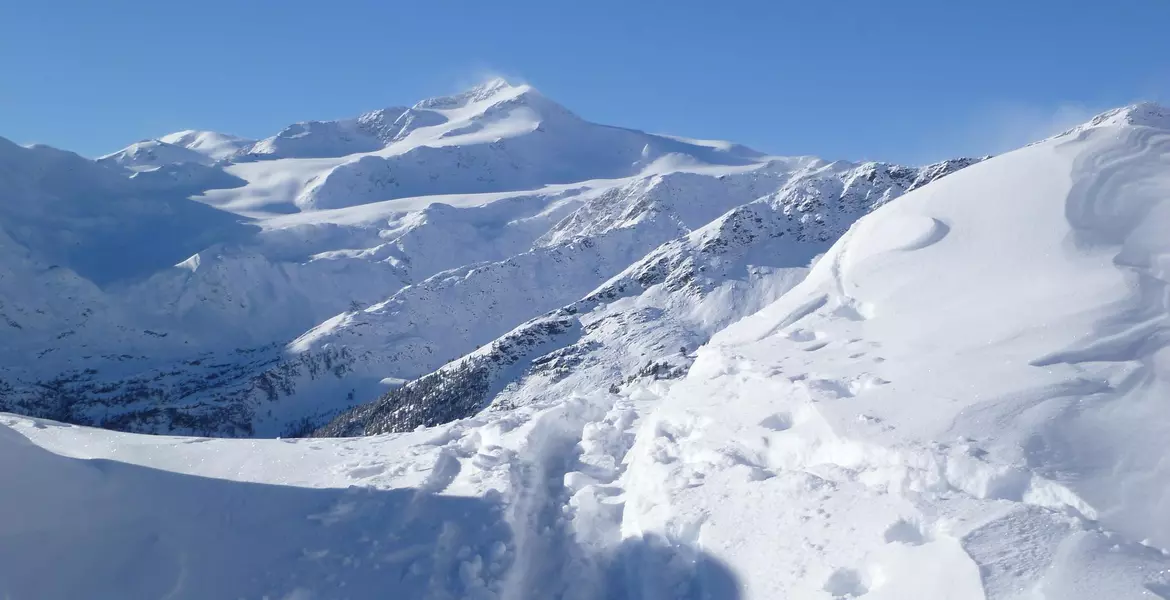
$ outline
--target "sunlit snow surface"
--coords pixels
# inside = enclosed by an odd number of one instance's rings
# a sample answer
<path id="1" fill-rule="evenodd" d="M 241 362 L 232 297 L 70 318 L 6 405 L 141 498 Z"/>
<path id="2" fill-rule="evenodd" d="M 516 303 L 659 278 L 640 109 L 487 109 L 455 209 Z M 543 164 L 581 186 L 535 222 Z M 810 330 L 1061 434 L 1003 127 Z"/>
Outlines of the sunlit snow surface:
<path id="1" fill-rule="evenodd" d="M 680 294 L 660 288 L 606 307 L 605 330 L 624 330 L 626 339 L 609 338 L 611 351 L 636 338 L 659 341 L 591 372 L 602 388 L 685 346 L 691 351 L 723 326 L 767 304 L 802 277 L 811 259 L 872 208 L 973 162 L 961 159 L 923 167 L 767 156 L 735 144 L 658 135 L 586 122 L 530 87 L 496 80 L 454 96 L 424 100 L 409 108 L 392 107 L 337 121 L 296 123 L 259 142 L 211 132 L 185 131 L 142 142 L 94 161 L 49 147 L 24 148 L 0 142 L 0 410 L 137 432 L 271 437 L 326 424 L 342 410 L 379 398 L 389 380 L 413 380 L 494 343 L 530 320 L 582 301 L 605 283 L 650 257 L 670 267 L 672 277 L 696 272 L 701 284 Z M 526 402 L 538 396 L 519 389 L 507 403 Z"/>
<path id="2" fill-rule="evenodd" d="M 1170 266 L 1170 121 L 1162 109 L 1145 105 L 1107 116 L 1073 132 L 979 164 L 913 192 L 863 218 L 817 262 L 805 280 L 760 310 L 714 335 L 681 381 L 636 381 L 614 393 L 588 389 L 411 433 L 348 439 L 216 440 L 122 434 L 12 416 L 0 416 L 0 500 L 8 517 L 0 522 L 0 593 L 16 598 L 704 598 L 1027 599 L 1170 598 L 1170 404 L 1166 284 Z"/>

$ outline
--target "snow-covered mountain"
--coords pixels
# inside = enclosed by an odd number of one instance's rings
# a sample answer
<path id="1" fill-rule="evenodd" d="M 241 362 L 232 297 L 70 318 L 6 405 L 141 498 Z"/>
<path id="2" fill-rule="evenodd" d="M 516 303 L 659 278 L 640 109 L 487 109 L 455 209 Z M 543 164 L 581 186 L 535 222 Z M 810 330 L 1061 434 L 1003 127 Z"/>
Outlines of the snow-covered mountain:
<path id="1" fill-rule="evenodd" d="M 689 351 L 706 342 L 712 333 L 772 302 L 804 276 L 811 261 L 820 254 L 859 217 L 902 194 L 971 164 L 973 160 L 958 160 L 917 169 L 878 164 L 810 163 L 790 175 L 778 191 L 733 208 L 704 226 L 663 243 L 580 300 L 525 323 L 462 358 L 383 396 L 378 402 L 348 412 L 318 433 L 330 436 L 410 431 L 421 425 L 434 425 L 475 414 L 491 403 L 493 409 L 505 409 L 599 387 L 620 388 L 622 383 L 642 376 L 677 377 L 690 365 Z M 386 349 L 399 338 L 383 329 L 401 318 L 419 319 L 420 309 L 395 304 L 391 310 L 379 305 L 329 324 L 328 338 L 298 339 L 298 344 L 335 344 L 352 350 L 359 365 L 366 356 L 389 360 L 398 367 L 434 354 L 433 346 Z M 518 307 L 504 305 L 494 312 L 457 320 L 502 323 Z M 442 337 L 449 354 L 460 332 L 455 330 Z M 588 286 L 595 281 L 587 275 L 574 279 L 578 286 Z M 345 335 L 375 338 L 375 347 Z M 694 206 L 694 198 L 682 202 L 672 193 L 675 205 Z M 527 306 L 538 306 L 541 300 L 528 298 Z M 528 275 L 533 269 L 520 267 Z"/>
<path id="2" fill-rule="evenodd" d="M 64 266 L 55 286 L 73 285 L 118 308 L 132 292 L 143 308 L 162 281 L 193 299 L 152 316 L 172 325 L 150 352 L 191 358 L 168 347 L 177 338 L 212 354 L 173 365 L 158 381 L 202 372 L 272 391 L 260 406 L 280 410 L 345 389 L 347 380 L 421 378 L 329 425 L 329 433 L 396 430 L 464 418 L 411 431 L 363 437 L 247 440 L 143 436 L 12 415 L 0 417 L 0 472 L 8 482 L 0 506 L 21 517 L 0 522 L 0 593 L 16 598 L 215 597 L 638 598 L 1062 600 L 1170 598 L 1170 476 L 1163 446 L 1170 435 L 1170 367 L 1166 363 L 1170 208 L 1170 111 L 1152 104 L 1114 110 L 1062 135 L 985 161 L 956 161 L 922 169 L 759 157 L 750 165 L 710 164 L 527 190 L 432 199 L 403 198 L 335 210 L 263 215 L 253 186 L 276 186 L 279 168 L 236 189 L 206 191 L 198 198 L 249 213 L 258 230 L 185 261 L 186 281 L 161 270 L 145 279 L 98 286 Z M 342 299 L 348 270 L 363 262 L 400 278 L 362 288 L 379 298 L 310 324 L 294 344 L 216 351 L 198 327 L 247 321 L 233 306 L 327 281 Z M 185 428 L 200 409 L 235 407 L 241 423 L 262 423 L 247 400 L 186 406 L 159 396 L 152 426 Z M 7 233 L 4 267 L 30 277 L 40 253 Z M 287 162 L 316 169 L 321 159 L 247 159 L 226 169 Z M 249 281 L 275 286 L 266 269 L 282 269 L 288 286 L 245 295 Z M 556 275 L 601 278 L 582 293 Z M 208 263 L 218 269 L 218 288 L 200 288 Z M 292 361 L 301 360 L 302 375 L 271 375 Z M 288 316 L 308 320 L 332 299 Z M 666 236 L 640 255 L 639 237 Z"/>
<path id="3" fill-rule="evenodd" d="M 186 131 L 138 143 L 91 163 L 73 155 L 76 190 L 110 189 L 100 198 L 67 197 L 70 212 L 0 222 L 0 232 L 46 231 L 16 240 L 30 256 L 20 293 L 32 298 L 61 298 L 62 307 L 31 305 L 30 300 L 4 299 L 0 311 L 11 321 L 7 360 L 0 369 L 0 408 L 62 420 L 138 431 L 273 436 L 323 425 L 338 412 L 380 397 L 394 381 L 420 378 L 544 313 L 576 302 L 654 251 L 703 229 L 744 205 L 763 202 L 780 212 L 770 217 L 816 231 L 815 243 L 825 247 L 859 215 L 965 161 L 917 169 L 881 164 L 828 163 L 811 157 L 770 157 L 731 143 L 667 137 L 586 122 L 527 86 L 494 80 L 455 96 L 425 100 L 409 108 L 385 108 L 350 119 L 298 123 L 257 142 L 210 132 Z M 138 239 L 114 228 L 98 229 L 88 247 L 52 237 L 88 231 L 78 207 L 100 212 L 111 223 L 134 222 L 157 210 L 174 216 L 174 223 L 142 225 L 166 242 Z M 708 321 L 684 341 L 693 346 L 746 307 Z M 50 194 L 71 177 L 55 175 L 40 189 L 13 192 L 13 198 Z M 804 247 L 777 260 L 787 266 L 806 266 L 811 254 Z M 50 264 L 61 268 L 65 283 L 42 281 Z M 27 161 L 53 150 L 11 147 Z M 632 374 L 624 361 L 610 371 L 618 380 Z M 119 255 L 93 251 L 97 243 L 123 249 Z"/>

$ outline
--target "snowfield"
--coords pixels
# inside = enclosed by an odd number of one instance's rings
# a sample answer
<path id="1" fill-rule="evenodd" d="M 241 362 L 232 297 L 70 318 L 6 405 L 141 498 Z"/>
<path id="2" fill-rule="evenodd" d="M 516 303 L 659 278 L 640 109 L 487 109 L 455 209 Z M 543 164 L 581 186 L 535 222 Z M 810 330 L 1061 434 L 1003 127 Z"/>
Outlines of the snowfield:
<path id="1" fill-rule="evenodd" d="M 204 158 L 172 165 L 219 170 L 246 183 L 194 192 L 200 235 L 230 235 L 170 267 L 94 282 L 75 258 L 27 242 L 44 215 L 1 205 L 0 326 L 8 324 L 0 406 L 35 416 L 0 413 L 0 508 L 0 597 L 96 598 L 861 599 L 1047 600 L 1170 599 L 1170 237 L 1170 111 L 1148 103 L 1112 111 L 1064 134 L 988 160 L 959 160 L 921 168 L 766 157 L 734 145 L 655 136 L 585 123 L 526 87 L 493 82 L 467 93 L 335 122 L 298 124 L 260 143 L 203 132 L 182 132 L 157 141 Z M 142 143 L 109 164 L 68 163 L 121 198 L 170 153 Z M 146 435 L 82 426 L 104 409 L 120 419 L 104 424 L 139 431 L 274 436 L 302 417 L 301 439 L 240 439 Z M 540 169 L 501 183 L 509 160 L 527 161 L 547 156 Z M 72 192 L 0 174 L 69 207 Z M 447 195 L 428 175 L 472 163 Z M 575 155 L 595 143 L 615 161 L 585 164 Z M 102 247 L 101 221 L 77 239 Z M 79 304 L 102 308 L 101 319 L 77 316 Z M 46 366 L 19 357 L 48 348 Z"/>

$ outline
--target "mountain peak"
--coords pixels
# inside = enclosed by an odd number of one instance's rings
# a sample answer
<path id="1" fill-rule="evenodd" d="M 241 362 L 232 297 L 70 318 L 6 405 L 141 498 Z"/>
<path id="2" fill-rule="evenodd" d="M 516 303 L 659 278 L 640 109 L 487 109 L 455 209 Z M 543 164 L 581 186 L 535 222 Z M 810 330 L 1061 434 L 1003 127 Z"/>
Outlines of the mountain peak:
<path id="1" fill-rule="evenodd" d="M 1170 109 L 1153 102 L 1141 102 L 1107 112 L 1097 116 L 1089 123 L 1094 124 L 1123 124 L 1152 127 L 1166 129 L 1170 129 Z"/>
<path id="2" fill-rule="evenodd" d="M 1170 109 L 1153 102 L 1141 102 L 1102 112 L 1085 123 L 1060 134 L 1062 136 L 1073 134 L 1092 128 L 1107 126 L 1139 126 L 1170 130 Z"/>
<path id="3" fill-rule="evenodd" d="M 451 109 L 495 98 L 508 99 L 536 91 L 530 85 L 513 85 L 503 78 L 495 77 L 477 85 L 467 90 L 454 95 L 430 98 L 417 103 L 414 108 L 436 110 Z"/>
<path id="4" fill-rule="evenodd" d="M 468 93 L 493 94 L 503 89 L 516 87 L 505 79 L 501 77 L 493 77 L 471 88 Z"/>

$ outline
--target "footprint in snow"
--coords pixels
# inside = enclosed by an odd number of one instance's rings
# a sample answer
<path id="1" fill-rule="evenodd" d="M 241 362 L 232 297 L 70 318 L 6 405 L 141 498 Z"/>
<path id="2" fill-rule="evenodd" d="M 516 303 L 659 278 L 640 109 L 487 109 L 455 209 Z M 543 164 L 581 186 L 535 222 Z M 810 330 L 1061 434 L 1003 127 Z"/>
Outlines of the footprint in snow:
<path id="1" fill-rule="evenodd" d="M 807 388 L 809 392 L 815 396 L 824 396 L 832 398 L 848 398 L 852 397 L 856 394 L 852 389 L 852 382 L 846 383 L 837 380 L 829 379 L 818 379 L 805 379 L 803 385 Z"/>
<path id="2" fill-rule="evenodd" d="M 928 541 L 928 536 L 919 525 L 913 523 L 900 518 L 885 529 L 884 538 L 887 543 L 898 543 L 915 546 L 920 545 Z"/>
<path id="3" fill-rule="evenodd" d="M 832 573 L 826 581 L 822 589 L 830 594 L 835 598 L 855 598 L 860 597 L 868 593 L 868 587 L 856 570 L 848 568 L 839 568 Z"/>
<path id="4" fill-rule="evenodd" d="M 793 418 L 787 413 L 781 412 L 769 416 L 760 421 L 759 425 L 774 431 L 784 431 L 790 429 L 793 425 Z"/>
<path id="5" fill-rule="evenodd" d="M 824 334 L 820 332 L 806 330 L 804 329 L 794 329 L 787 334 L 786 336 L 789 340 L 797 342 L 807 342 L 819 340 L 823 338 Z"/>
<path id="6" fill-rule="evenodd" d="M 865 374 L 851 381 L 848 385 L 848 389 L 852 395 L 856 395 L 866 391 L 889 383 L 890 382 L 871 374 Z"/>

